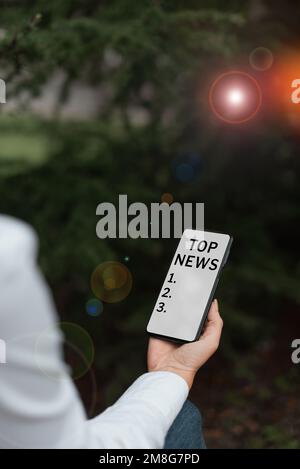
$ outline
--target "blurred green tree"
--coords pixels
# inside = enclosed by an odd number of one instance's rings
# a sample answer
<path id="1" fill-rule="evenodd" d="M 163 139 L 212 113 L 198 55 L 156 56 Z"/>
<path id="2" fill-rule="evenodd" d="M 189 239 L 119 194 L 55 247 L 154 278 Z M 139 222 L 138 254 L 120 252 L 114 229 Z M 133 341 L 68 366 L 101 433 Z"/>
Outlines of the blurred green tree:
<path id="1" fill-rule="evenodd" d="M 0 210 L 29 221 L 38 231 L 41 246 L 40 259 L 42 267 L 53 289 L 62 318 L 80 323 L 90 332 L 96 345 L 95 370 L 101 372 L 104 393 L 111 402 L 145 366 L 145 325 L 176 244 L 165 240 L 98 240 L 95 233 L 97 204 L 103 201 L 117 202 L 118 194 L 127 193 L 130 201 L 159 202 L 162 193 L 170 191 L 179 202 L 205 202 L 206 226 L 217 231 L 231 232 L 235 239 L 232 255 L 218 293 L 226 323 L 223 353 L 237 362 L 241 352 L 255 347 L 272 334 L 284 304 L 300 303 L 297 277 L 299 270 L 299 198 L 297 141 L 271 124 L 260 133 L 263 121 L 231 129 L 214 121 L 207 106 L 207 92 L 212 79 L 219 71 L 234 66 L 247 67 L 248 53 L 259 43 L 274 45 L 296 33 L 287 22 L 279 27 L 276 7 L 271 13 L 266 2 L 263 21 L 252 20 L 256 2 L 216 1 L 144 1 L 122 0 L 114 1 L 76 0 L 38 1 L 6 3 L 1 7 L 0 67 L 8 89 L 8 102 L 16 103 L 16 111 L 2 114 L 0 120 L 2 147 L 0 151 L 1 190 Z M 88 279 L 98 263 L 113 259 L 123 261 L 126 255 L 130 258 L 128 266 L 133 275 L 134 287 L 130 296 L 120 304 L 106 305 L 100 318 L 90 318 L 85 312 L 85 303 L 92 296 Z M 82 120 L 64 116 L 63 112 L 74 82 L 87 83 L 101 100 L 95 116 Z M 45 85 L 59 71 L 63 77 L 52 115 L 48 118 L 30 112 L 32 99 L 43 94 Z M 176 165 L 187 158 L 196 161 L 194 178 L 190 181 L 177 179 Z"/>

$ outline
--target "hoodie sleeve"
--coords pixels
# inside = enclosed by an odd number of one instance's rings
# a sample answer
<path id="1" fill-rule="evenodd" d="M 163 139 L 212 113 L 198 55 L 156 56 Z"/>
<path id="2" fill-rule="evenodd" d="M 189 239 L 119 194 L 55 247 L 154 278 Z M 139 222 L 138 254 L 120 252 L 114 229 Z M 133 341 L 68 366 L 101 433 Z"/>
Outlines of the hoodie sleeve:
<path id="1" fill-rule="evenodd" d="M 162 448 L 168 430 L 183 404 L 188 394 L 188 386 L 182 378 L 170 372 L 152 372 L 141 375 L 116 402 L 104 412 L 91 420 L 87 419 L 81 401 L 64 362 L 62 350 L 63 337 L 58 326 L 58 319 L 50 292 L 36 264 L 37 246 L 37 238 L 32 228 L 22 222 L 6 216 L 0 216 L 0 333 L 2 357 L 0 363 L 0 448 Z"/>

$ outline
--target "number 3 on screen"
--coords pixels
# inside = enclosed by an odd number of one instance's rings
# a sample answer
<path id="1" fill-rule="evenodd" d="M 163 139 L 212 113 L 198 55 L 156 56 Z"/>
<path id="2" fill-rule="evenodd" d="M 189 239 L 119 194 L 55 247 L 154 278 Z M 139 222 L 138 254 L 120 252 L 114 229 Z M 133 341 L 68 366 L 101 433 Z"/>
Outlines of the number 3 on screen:
<path id="1" fill-rule="evenodd" d="M 155 310 L 158 312 L 164 312 L 165 314 L 166 310 L 164 310 L 165 303 L 164 302 L 160 302 L 157 309 Z"/>

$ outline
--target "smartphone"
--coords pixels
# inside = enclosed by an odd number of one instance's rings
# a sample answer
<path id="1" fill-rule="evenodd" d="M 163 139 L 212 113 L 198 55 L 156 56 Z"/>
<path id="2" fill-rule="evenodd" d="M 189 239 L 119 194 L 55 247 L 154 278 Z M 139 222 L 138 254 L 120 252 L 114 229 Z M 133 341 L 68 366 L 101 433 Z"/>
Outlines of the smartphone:
<path id="1" fill-rule="evenodd" d="M 186 229 L 181 238 L 147 326 L 147 332 L 152 335 L 161 338 L 182 343 L 195 341 L 199 339 L 210 308 L 222 269 L 227 260 L 233 238 L 228 234 Z"/>

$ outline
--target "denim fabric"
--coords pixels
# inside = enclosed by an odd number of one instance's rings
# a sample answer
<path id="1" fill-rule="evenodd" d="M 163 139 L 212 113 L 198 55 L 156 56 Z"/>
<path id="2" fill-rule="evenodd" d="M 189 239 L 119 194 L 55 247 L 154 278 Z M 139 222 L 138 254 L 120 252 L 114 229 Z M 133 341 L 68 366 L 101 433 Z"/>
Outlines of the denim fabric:
<path id="1" fill-rule="evenodd" d="M 204 449 L 206 448 L 202 430 L 202 417 L 197 407 L 190 401 L 186 400 L 181 410 L 174 421 L 167 434 L 164 447 L 166 449 Z"/>

